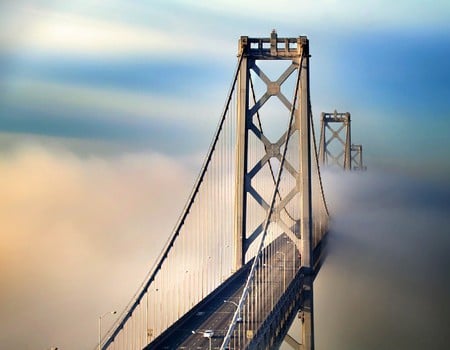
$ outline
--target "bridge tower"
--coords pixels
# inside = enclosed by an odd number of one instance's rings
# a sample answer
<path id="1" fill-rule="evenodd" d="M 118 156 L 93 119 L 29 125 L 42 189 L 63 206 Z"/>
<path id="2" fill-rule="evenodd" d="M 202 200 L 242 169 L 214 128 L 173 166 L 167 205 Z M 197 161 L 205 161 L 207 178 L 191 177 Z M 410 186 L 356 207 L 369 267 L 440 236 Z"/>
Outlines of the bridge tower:
<path id="1" fill-rule="evenodd" d="M 338 113 L 336 110 L 332 113 L 321 113 L 321 132 L 319 144 L 319 158 L 321 165 L 336 165 L 346 170 L 351 170 L 351 130 L 350 126 L 351 122 L 351 117 L 349 112 L 343 113 Z M 337 124 L 337 127 L 333 129 L 332 124 Z M 335 142 L 331 144 L 336 139 L 338 143 Z M 327 132 L 328 129 L 330 133 Z"/>
<path id="2" fill-rule="evenodd" d="M 238 77 L 237 114 L 236 176 L 235 211 L 235 243 L 234 266 L 237 271 L 245 262 L 245 253 L 250 243 L 259 232 L 247 232 L 247 200 L 250 195 L 266 210 L 262 197 L 252 185 L 252 180 L 271 158 L 281 159 L 281 149 L 285 141 L 285 134 L 275 142 L 271 142 L 264 134 L 257 125 L 256 118 L 257 114 L 270 97 L 277 97 L 289 111 L 294 107 L 295 118 L 291 133 L 298 131 L 300 136 L 298 145 L 299 155 L 298 169 L 288 163 L 286 167 L 287 171 L 294 169 L 297 180 L 296 192 L 300 194 L 300 223 L 301 227 L 299 240 L 303 266 L 312 267 L 311 254 L 311 160 L 310 136 L 309 77 L 309 40 L 303 36 L 296 38 L 279 38 L 274 30 L 269 38 L 250 38 L 246 36 L 242 36 L 239 41 L 239 54 L 242 60 Z M 268 77 L 256 63 L 257 60 L 291 60 L 292 64 L 286 69 L 276 81 L 271 81 Z M 302 71 L 300 75 L 300 87 L 297 92 L 298 107 L 293 105 L 284 95 L 281 90 L 281 86 L 292 73 L 300 68 Z M 250 131 L 264 144 L 265 154 L 253 169 L 248 170 L 248 140 Z M 249 103 L 251 91 L 250 86 L 250 73 L 251 69 L 266 85 L 266 91 L 260 99 L 251 107 Z M 278 212 L 284 208 L 277 208 Z"/>
<path id="3" fill-rule="evenodd" d="M 235 202 L 234 237 L 235 244 L 234 259 L 234 269 L 237 270 L 245 264 L 246 252 L 251 244 L 262 231 L 263 223 L 256 228 L 253 232 L 249 232 L 247 223 L 248 215 L 248 201 L 251 196 L 267 212 L 269 207 L 253 184 L 253 180 L 265 165 L 273 158 L 281 161 L 283 145 L 285 146 L 287 130 L 278 140 L 272 141 L 264 134 L 257 121 L 259 112 L 270 98 L 278 98 L 288 111 L 295 114 L 291 128 L 291 135 L 298 131 L 297 158 L 296 164 L 286 159 L 283 171 L 288 171 L 296 180 L 296 186 L 287 197 L 301 201 L 297 204 L 300 209 L 298 224 L 301 232 L 297 237 L 291 232 L 291 238 L 296 245 L 301 256 L 302 267 L 311 272 L 313 267 L 312 244 L 311 154 L 309 79 L 309 41 L 305 35 L 295 38 L 279 38 L 274 29 L 269 38 L 251 38 L 244 36 L 239 39 L 238 56 L 241 61 L 238 77 L 237 104 Z M 310 297 L 307 302 L 308 307 L 304 311 L 303 343 L 301 350 L 314 349 L 312 309 L 312 282 L 306 292 Z M 275 61 L 286 60 L 292 62 L 276 80 L 271 80 L 258 65 L 256 61 Z M 249 136 L 252 132 L 262 144 L 266 152 L 253 168 L 249 169 Z M 300 74 L 298 88 L 292 102 L 283 95 L 281 87 L 293 72 Z M 265 84 L 265 93 L 251 105 L 252 90 L 251 71 Z M 273 210 L 275 215 L 286 207 L 288 199 Z"/>
<path id="4" fill-rule="evenodd" d="M 363 158 L 362 153 L 363 155 L 363 150 L 362 145 L 351 144 L 351 154 L 352 170 L 359 170 L 363 171 L 367 170 L 367 168 L 363 163 Z"/>

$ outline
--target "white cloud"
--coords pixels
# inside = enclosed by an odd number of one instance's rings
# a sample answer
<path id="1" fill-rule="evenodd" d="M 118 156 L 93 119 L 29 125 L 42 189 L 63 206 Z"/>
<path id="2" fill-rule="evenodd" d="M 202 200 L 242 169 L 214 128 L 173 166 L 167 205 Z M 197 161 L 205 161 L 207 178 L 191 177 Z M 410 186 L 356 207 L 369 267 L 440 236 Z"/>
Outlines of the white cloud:
<path id="1" fill-rule="evenodd" d="M 0 43 L 3 47 L 21 52 L 25 51 L 40 52 L 64 55 L 95 56 L 122 56 L 142 54 L 154 57 L 166 57 L 174 55 L 193 56 L 207 52 L 218 54 L 223 51 L 222 46 L 211 38 L 205 37 L 200 40 L 192 35 L 185 28 L 175 27 L 170 32 L 163 27 L 148 25 L 136 25 L 111 19 L 105 19 L 95 15 L 81 15 L 71 12 L 59 11 L 43 8 L 18 6 L 9 9 L 8 15 L 3 14 L 2 19 L 5 18 L 0 36 Z M 152 23 L 153 18 L 149 18 L 149 23 Z"/>
<path id="2" fill-rule="evenodd" d="M 93 19 L 84 18 L 72 15 L 57 13 L 48 13 L 44 14 L 36 13 L 35 15 L 39 17 L 46 17 L 41 21 L 37 21 L 30 29 L 27 37 L 27 41 L 26 45 L 40 49 L 55 49 L 64 52 L 76 52 L 80 51 L 89 53 L 102 52 L 106 52 L 149 51 L 149 49 L 170 49 L 170 40 L 164 33 L 146 28 L 135 28 Z M 179 49 L 183 49 L 183 43 L 182 42 Z"/>
<path id="3" fill-rule="evenodd" d="M 338 0 L 283 0 L 279 1 L 261 0 L 234 1 L 220 0 L 201 2 L 192 0 L 183 0 L 184 4 L 194 7 L 198 7 L 210 11 L 230 14 L 243 18 L 264 19 L 273 23 L 312 24 L 317 28 L 325 28 L 335 24 L 343 25 L 347 27 L 363 27 L 370 24 L 389 24 L 393 26 L 402 26 L 406 24 L 419 24 L 436 22 L 447 23 L 450 12 L 450 5 L 448 1 L 433 1 L 432 5 L 420 0 L 407 1 L 403 0 L 394 2 L 386 0 L 376 1 Z"/>
<path id="4" fill-rule="evenodd" d="M 295 35 L 313 31 L 327 31 L 335 27 L 358 30 L 432 26 L 448 26 L 450 7 L 448 1 L 434 1 L 432 5 L 419 1 L 398 1 L 394 3 L 386 0 L 373 2 L 325 0 L 284 0 L 276 2 L 255 0 L 241 1 L 230 1 L 220 0 L 204 2 L 185 0 L 186 1 L 142 2 L 138 4 L 114 0 L 109 7 L 97 1 L 89 5 L 82 1 L 76 1 L 69 4 L 56 4 L 49 2 L 39 5 L 24 5 L 20 2 L 16 5 L 8 5 L 1 15 L 2 23 L 0 43 L 4 48 L 82 56 L 97 55 L 108 56 L 145 54 L 150 56 L 177 59 L 195 58 L 204 53 L 219 58 L 235 52 L 238 35 L 246 35 L 248 30 L 267 36 L 272 27 L 300 31 L 293 33 L 280 33 L 280 35 Z"/>

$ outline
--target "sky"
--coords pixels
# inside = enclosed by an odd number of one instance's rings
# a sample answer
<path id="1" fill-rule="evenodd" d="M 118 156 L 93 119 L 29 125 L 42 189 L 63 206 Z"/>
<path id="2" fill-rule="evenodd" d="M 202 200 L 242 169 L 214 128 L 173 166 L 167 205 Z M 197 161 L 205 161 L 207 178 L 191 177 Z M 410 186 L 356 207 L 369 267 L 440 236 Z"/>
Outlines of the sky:
<path id="1" fill-rule="evenodd" d="M 330 257 L 318 286 L 339 283 L 332 272 L 352 271 L 359 276 L 351 259 L 361 259 L 375 248 L 375 255 L 385 257 L 389 272 L 409 261 L 421 245 L 420 235 L 427 231 L 437 244 L 425 248 L 427 254 L 436 257 L 449 251 L 448 222 L 441 208 L 448 208 L 450 185 L 450 6 L 449 1 L 340 1 L 336 0 L 230 1 L 98 1 L 4 0 L 0 5 L 0 220 L 2 224 L 0 255 L 0 342 L 7 348 L 40 349 L 58 345 L 63 350 L 95 347 L 97 318 L 107 310 L 123 308 L 139 285 L 179 215 L 203 159 L 223 107 L 236 62 L 237 43 L 240 36 L 267 37 L 274 28 L 283 37 L 309 36 L 311 56 L 311 103 L 317 126 L 320 112 L 350 112 L 352 116 L 352 142 L 363 144 L 367 175 L 346 180 L 345 191 L 338 192 L 340 175 L 331 173 L 325 185 L 334 199 L 336 241 L 332 241 Z M 350 339 L 362 339 L 354 349 L 370 349 L 372 338 L 361 335 L 369 328 L 343 332 L 336 308 L 332 325 L 318 320 L 318 349 L 328 349 L 330 333 L 341 340 L 340 349 L 350 349 Z M 431 294 L 405 293 L 408 282 L 393 290 L 386 287 L 383 301 L 405 294 L 407 307 L 427 297 L 430 319 L 439 320 Z M 371 242 L 377 232 L 384 242 L 399 233 L 410 244 L 400 265 L 390 247 Z M 383 279 L 380 272 L 374 270 L 372 284 L 377 281 L 386 286 L 396 281 L 393 274 Z M 372 233 L 355 237 L 358 223 L 373 226 Z M 318 298 L 333 311 L 332 297 L 318 290 Z M 430 278 L 436 283 L 441 276 L 432 266 L 435 258 L 422 264 L 436 273 Z M 396 218 L 402 218 L 397 225 L 383 225 L 375 231 L 372 220 L 390 223 Z M 389 337 L 403 340 L 406 333 L 387 332 Z M 448 291 L 448 283 L 431 285 L 441 292 Z M 340 283 L 344 306 L 348 300 L 344 282 Z M 362 298 L 360 303 L 370 309 L 373 299 Z M 371 327 L 386 332 L 381 321 Z M 370 271 L 378 264 L 360 264 Z"/>

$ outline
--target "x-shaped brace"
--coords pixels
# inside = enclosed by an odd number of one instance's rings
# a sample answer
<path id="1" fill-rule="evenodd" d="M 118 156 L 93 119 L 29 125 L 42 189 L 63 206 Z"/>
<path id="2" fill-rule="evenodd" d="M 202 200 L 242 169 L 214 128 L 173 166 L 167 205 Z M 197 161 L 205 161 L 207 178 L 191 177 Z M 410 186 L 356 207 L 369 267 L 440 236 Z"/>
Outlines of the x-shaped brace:
<path id="1" fill-rule="evenodd" d="M 260 141 L 264 144 L 265 154 L 254 166 L 248 173 L 247 182 L 247 186 L 248 192 L 263 209 L 267 212 L 270 208 L 270 206 L 257 191 L 250 182 L 271 158 L 276 158 L 281 162 L 282 158 L 281 149 L 286 141 L 287 131 L 273 144 L 253 122 L 253 117 L 268 100 L 272 96 L 277 96 L 286 108 L 291 111 L 292 105 L 281 91 L 281 86 L 288 78 L 292 73 L 298 69 L 298 64 L 292 63 L 280 76 L 276 81 L 271 81 L 263 71 L 253 62 L 250 67 L 262 81 L 266 84 L 267 90 L 263 95 L 252 107 L 249 111 L 248 121 L 249 123 L 249 128 Z M 292 231 L 296 224 L 295 222 L 290 228 L 280 217 L 280 213 L 296 195 L 299 191 L 299 173 L 292 165 L 289 161 L 285 159 L 283 168 L 287 170 L 296 180 L 296 185 L 278 204 L 273 210 L 272 215 L 272 220 L 277 219 L 277 222 L 289 237 L 296 245 L 299 250 L 299 237 Z M 245 248 L 246 250 L 263 230 L 264 221 L 246 238 Z M 289 138 L 299 128 L 294 124 L 290 131 Z"/>

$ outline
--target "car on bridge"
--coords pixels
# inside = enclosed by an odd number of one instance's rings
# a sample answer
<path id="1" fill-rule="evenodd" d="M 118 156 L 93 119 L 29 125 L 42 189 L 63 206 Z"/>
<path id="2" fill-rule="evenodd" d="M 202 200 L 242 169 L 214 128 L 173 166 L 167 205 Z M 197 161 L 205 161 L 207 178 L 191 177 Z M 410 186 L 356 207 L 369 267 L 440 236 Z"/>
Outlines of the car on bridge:
<path id="1" fill-rule="evenodd" d="M 205 330 L 203 333 L 203 337 L 208 338 L 212 338 L 214 334 L 214 331 L 212 330 Z"/>

